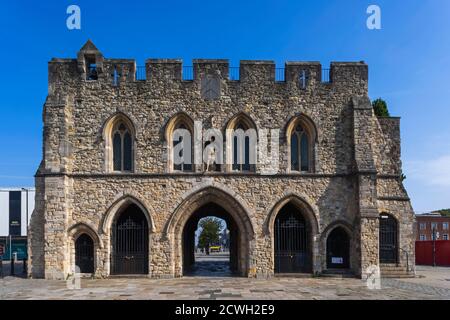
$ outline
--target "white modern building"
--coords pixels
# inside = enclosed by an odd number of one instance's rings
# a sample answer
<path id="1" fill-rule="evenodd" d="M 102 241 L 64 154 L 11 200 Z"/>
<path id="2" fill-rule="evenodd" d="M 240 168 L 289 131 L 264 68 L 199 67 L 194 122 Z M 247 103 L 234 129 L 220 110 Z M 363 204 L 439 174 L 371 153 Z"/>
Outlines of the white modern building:
<path id="1" fill-rule="evenodd" d="M 34 201 L 35 197 L 35 188 L 22 188 L 0 188 L 0 237 L 19 236 L 27 236 L 27 227 L 31 217 L 35 205 Z"/>

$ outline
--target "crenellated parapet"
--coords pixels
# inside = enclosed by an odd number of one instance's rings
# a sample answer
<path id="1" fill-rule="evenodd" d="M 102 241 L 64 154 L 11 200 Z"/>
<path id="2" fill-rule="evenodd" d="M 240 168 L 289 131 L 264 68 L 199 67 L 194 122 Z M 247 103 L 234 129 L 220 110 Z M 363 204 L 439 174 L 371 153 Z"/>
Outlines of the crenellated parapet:
<path id="1" fill-rule="evenodd" d="M 289 61 L 285 63 L 284 68 L 277 68 L 275 62 L 271 60 L 241 60 L 238 67 L 230 66 L 227 59 L 194 59 L 191 64 L 183 64 L 182 59 L 147 59 L 144 66 L 137 66 L 135 59 L 113 59 L 105 58 L 92 42 L 88 41 L 78 53 L 76 59 L 52 59 L 49 63 L 49 94 L 53 93 L 55 85 L 78 85 L 88 82 L 95 82 L 112 86 L 119 86 L 123 84 L 131 85 L 135 83 L 157 86 L 163 84 L 167 89 L 167 84 L 172 83 L 175 89 L 180 83 L 209 81 L 214 78 L 224 82 L 240 83 L 244 86 L 269 86 L 273 84 L 274 89 L 297 87 L 299 89 L 315 88 L 323 89 L 357 87 L 361 89 L 361 93 L 367 92 L 368 72 L 368 66 L 363 62 L 332 62 L 329 68 L 323 68 L 319 62 Z"/>

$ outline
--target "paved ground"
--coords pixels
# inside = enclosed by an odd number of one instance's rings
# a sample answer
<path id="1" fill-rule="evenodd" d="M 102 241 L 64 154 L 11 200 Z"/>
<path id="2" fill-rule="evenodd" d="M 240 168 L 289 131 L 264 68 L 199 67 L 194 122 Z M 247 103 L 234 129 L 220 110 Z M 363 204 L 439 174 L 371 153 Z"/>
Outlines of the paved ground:
<path id="1" fill-rule="evenodd" d="M 147 299 L 385 299 L 389 300 L 398 299 L 445 299 L 450 300 L 450 288 L 449 283 L 446 279 L 450 278 L 450 268 L 417 267 L 417 273 L 423 278 L 407 279 L 382 279 L 380 290 L 369 290 L 362 280 L 351 278 L 342 279 L 334 278 L 275 278 L 268 280 L 263 280 L 233 277 L 216 277 L 194 276 L 175 279 L 159 280 L 144 278 L 132 278 L 96 279 L 81 279 L 81 289 L 74 290 L 68 289 L 65 281 L 56 281 L 7 277 L 0 280 L 0 299 Z"/>
<path id="2" fill-rule="evenodd" d="M 215 277 L 229 277 L 233 276 L 233 275 L 229 267 L 229 252 L 220 252 L 218 253 L 212 253 L 209 255 L 198 253 L 195 254 L 195 264 L 193 268 L 188 273 L 189 276 Z"/>

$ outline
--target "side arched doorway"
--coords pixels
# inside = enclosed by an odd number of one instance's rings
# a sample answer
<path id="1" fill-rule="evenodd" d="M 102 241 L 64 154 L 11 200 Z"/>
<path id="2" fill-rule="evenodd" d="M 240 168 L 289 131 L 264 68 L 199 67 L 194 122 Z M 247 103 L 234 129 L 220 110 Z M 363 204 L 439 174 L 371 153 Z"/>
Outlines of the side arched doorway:
<path id="1" fill-rule="evenodd" d="M 117 216 L 112 226 L 112 235 L 111 274 L 148 274 L 149 231 L 148 230 L 148 223 L 145 215 L 139 207 L 133 203 L 124 208 Z"/>
<path id="2" fill-rule="evenodd" d="M 350 238 L 347 232 L 341 227 L 335 227 L 330 233 L 327 238 L 326 245 L 327 267 L 329 269 L 346 269 L 350 267 Z"/>
<path id="3" fill-rule="evenodd" d="M 300 209 L 292 203 L 290 201 L 280 209 L 275 219 L 274 226 L 274 247 L 275 273 L 308 273 L 312 272 L 312 243 L 311 236 L 312 232 L 310 223 L 306 220 Z"/>
<path id="4" fill-rule="evenodd" d="M 76 266 L 78 266 L 80 273 L 94 273 L 94 243 L 91 237 L 85 233 L 83 233 L 76 239 L 75 244 L 75 262 Z"/>
<path id="5" fill-rule="evenodd" d="M 384 213 L 380 215 L 379 232 L 379 255 L 380 263 L 398 263 L 398 226 L 397 221 L 392 215 Z"/>

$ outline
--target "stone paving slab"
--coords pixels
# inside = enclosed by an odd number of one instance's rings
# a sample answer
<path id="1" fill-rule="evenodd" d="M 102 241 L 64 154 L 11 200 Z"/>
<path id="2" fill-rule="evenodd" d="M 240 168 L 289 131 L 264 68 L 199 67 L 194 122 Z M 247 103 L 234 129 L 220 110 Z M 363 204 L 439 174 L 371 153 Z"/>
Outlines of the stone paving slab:
<path id="1" fill-rule="evenodd" d="M 408 299 L 441 299 L 450 300 L 450 268 L 417 267 L 416 271 L 419 277 L 410 279 L 382 279 L 380 290 L 370 290 L 363 281 L 353 278 L 274 278 L 266 280 L 234 277 L 188 277 L 173 279 L 123 278 L 97 279 L 81 279 L 81 289 L 77 290 L 68 289 L 65 281 L 34 279 L 28 279 L 16 277 L 6 277 L 0 280 L 0 300 L 8 299 L 86 299 L 90 300 L 105 299 L 117 300 L 138 299 L 164 300 L 169 299 L 182 299 L 217 300 L 221 299 L 242 300 L 298 299 L 303 300 L 327 299 L 340 300 L 350 299 L 359 300 L 374 299 L 385 300 Z"/>
<path id="2" fill-rule="evenodd" d="M 412 284 L 406 281 L 394 279 L 383 279 L 381 290 L 369 290 L 362 280 L 349 278 L 342 279 L 334 278 L 275 278 L 267 280 L 262 280 L 242 278 L 219 278 L 203 277 L 156 280 L 152 279 L 81 279 L 81 289 L 77 290 L 67 289 L 65 281 L 26 279 L 7 277 L 0 281 L 0 299 L 114 299 L 122 300 L 129 299 L 189 299 L 230 299 L 234 300 L 247 299 L 263 300 L 272 299 L 337 299 L 380 299 L 384 300 L 403 299 L 450 299 L 450 290 L 431 286 Z"/>

